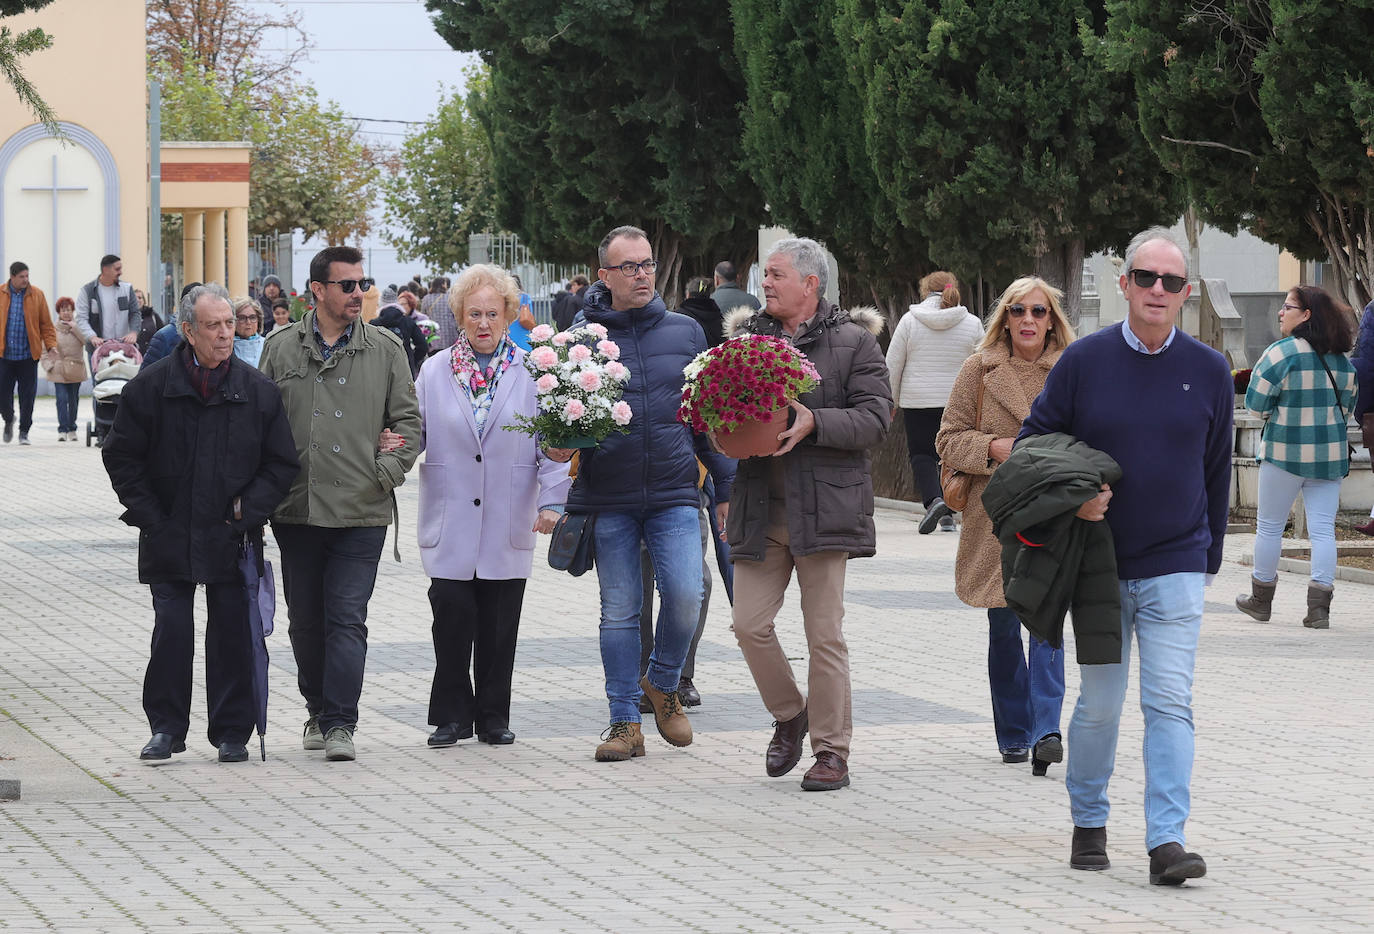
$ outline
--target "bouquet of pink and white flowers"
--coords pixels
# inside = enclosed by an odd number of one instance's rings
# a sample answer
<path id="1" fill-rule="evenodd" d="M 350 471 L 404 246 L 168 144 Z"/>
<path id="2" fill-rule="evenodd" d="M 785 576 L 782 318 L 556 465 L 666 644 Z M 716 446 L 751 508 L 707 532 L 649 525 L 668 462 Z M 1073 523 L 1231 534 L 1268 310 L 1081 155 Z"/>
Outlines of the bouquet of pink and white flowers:
<path id="1" fill-rule="evenodd" d="M 631 407 L 622 398 L 624 385 L 630 378 L 630 370 L 619 361 L 620 351 L 603 325 L 593 323 L 571 331 L 556 332 L 550 325 L 539 324 L 530 331 L 531 351 L 525 356 L 525 367 L 535 379 L 539 413 L 534 416 L 516 416 L 520 424 L 506 428 L 538 436 L 546 448 L 592 447 L 613 432 L 627 432 L 632 416 Z"/>

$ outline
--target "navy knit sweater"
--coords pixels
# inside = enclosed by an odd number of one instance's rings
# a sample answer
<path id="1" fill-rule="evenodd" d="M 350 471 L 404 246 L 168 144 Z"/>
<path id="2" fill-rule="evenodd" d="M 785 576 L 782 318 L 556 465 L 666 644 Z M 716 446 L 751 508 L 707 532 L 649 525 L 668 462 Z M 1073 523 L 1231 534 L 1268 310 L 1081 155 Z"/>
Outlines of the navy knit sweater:
<path id="1" fill-rule="evenodd" d="M 1227 364 L 1221 354 L 1179 331 L 1168 348 L 1157 355 L 1145 355 L 1127 345 L 1120 326 L 1112 325 L 1069 345 L 1051 372 L 1018 437 L 1062 431 L 1111 456 L 1123 469 L 1123 478 L 1114 487 L 1106 517 L 1114 537 L 1119 579 L 1126 580 L 1155 577 L 1177 572 L 1218 572 L 1228 512 L 1233 430 L 1234 389 Z"/>

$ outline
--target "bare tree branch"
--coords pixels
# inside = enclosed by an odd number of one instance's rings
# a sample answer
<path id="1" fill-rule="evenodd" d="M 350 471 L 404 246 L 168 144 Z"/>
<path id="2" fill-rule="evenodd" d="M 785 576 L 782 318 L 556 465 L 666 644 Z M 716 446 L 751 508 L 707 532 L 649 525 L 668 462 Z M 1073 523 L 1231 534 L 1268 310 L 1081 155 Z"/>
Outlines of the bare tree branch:
<path id="1" fill-rule="evenodd" d="M 1160 135 L 1162 140 L 1176 144 L 1221 149 L 1243 155 L 1257 161 L 1258 157 L 1255 153 L 1219 142 L 1202 140 L 1186 140 Z"/>

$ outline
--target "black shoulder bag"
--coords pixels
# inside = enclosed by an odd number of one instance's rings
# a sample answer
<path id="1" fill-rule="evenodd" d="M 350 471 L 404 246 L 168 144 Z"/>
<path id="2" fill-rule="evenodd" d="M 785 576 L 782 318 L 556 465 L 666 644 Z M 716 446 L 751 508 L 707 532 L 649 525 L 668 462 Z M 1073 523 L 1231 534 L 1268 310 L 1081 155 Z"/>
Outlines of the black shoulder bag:
<path id="1" fill-rule="evenodd" d="M 548 564 L 555 569 L 566 571 L 574 576 L 581 576 L 594 566 L 595 550 L 594 533 L 595 513 L 573 513 L 565 512 L 557 521 L 551 535 L 548 554 Z"/>

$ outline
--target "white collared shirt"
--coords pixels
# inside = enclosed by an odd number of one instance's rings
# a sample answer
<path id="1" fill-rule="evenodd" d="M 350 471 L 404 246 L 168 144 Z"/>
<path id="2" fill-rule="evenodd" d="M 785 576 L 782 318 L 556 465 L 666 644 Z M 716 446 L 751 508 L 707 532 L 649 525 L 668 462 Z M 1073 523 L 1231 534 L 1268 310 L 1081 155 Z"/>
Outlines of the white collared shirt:
<path id="1" fill-rule="evenodd" d="M 1169 347 L 1177 332 L 1177 328 L 1172 326 L 1167 338 L 1159 349 L 1154 351 L 1149 350 L 1146 346 L 1134 333 L 1129 326 L 1129 319 L 1123 319 L 1122 324 L 1122 333 L 1127 344 L 1135 351 L 1148 355 L 1153 355 L 1161 353 Z"/>

